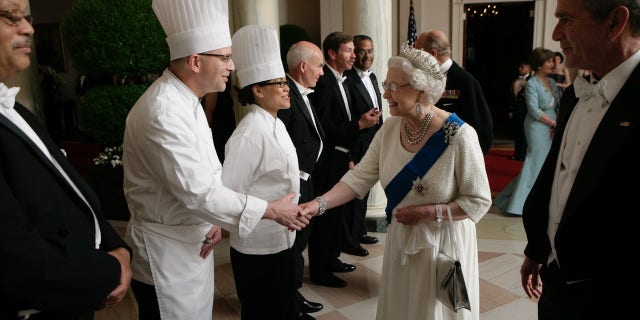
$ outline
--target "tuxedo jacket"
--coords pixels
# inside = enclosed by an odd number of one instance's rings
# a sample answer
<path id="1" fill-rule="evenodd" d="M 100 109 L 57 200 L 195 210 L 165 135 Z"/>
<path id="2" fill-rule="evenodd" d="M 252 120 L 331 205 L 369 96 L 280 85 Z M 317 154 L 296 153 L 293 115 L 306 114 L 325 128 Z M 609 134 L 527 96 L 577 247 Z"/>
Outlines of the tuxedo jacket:
<path id="1" fill-rule="evenodd" d="M 374 108 L 374 104 L 368 91 L 364 83 L 355 68 L 351 68 L 353 69 L 345 71 L 347 87 L 350 92 L 351 100 L 351 108 L 357 116 L 358 118 L 363 114 Z M 359 131 L 356 141 L 351 151 L 352 160 L 358 164 L 366 152 L 374 136 L 382 124 L 382 117 L 380 117 L 380 121 L 373 127 L 364 129 Z M 373 72 L 369 76 L 373 85 L 378 106 L 380 106 L 380 111 L 382 111 L 382 101 L 377 78 Z"/>
<path id="2" fill-rule="evenodd" d="M 487 103 L 479 83 L 472 75 L 461 67 L 454 60 L 447 74 L 447 78 L 445 91 L 442 97 L 436 104 L 439 108 L 455 113 L 464 121 L 472 126 L 477 133 L 483 154 L 486 154 L 492 144 L 493 138 L 493 122 L 490 108 Z"/>
<path id="3" fill-rule="evenodd" d="M 321 142 L 324 138 L 324 130 L 312 105 L 310 114 L 302 96 L 293 80 L 287 77 L 289 85 L 290 109 L 282 109 L 278 111 L 278 117 L 282 120 L 285 125 L 295 147 L 298 159 L 299 169 L 313 176 L 315 169 Z M 305 202 L 311 200 L 311 194 L 305 194 L 305 189 L 301 187 L 301 197 L 300 202 Z M 314 118 L 317 128 L 317 132 L 314 126 Z"/>
<path id="4" fill-rule="evenodd" d="M 73 168 L 35 117 L 24 107 L 16 103 L 15 108 L 37 134 L 66 173 L 75 184 L 96 214 L 102 235 L 100 250 L 95 249 L 95 230 L 93 216 L 90 209 L 51 162 L 31 140 L 4 115 L 0 114 L 0 312 L 0 318 L 14 318 L 18 310 L 32 309 L 41 310 L 41 315 L 61 319 L 91 312 L 96 309 L 112 290 L 119 284 L 121 271 L 119 261 L 106 252 L 120 247 L 129 248 L 103 216 L 96 196 L 89 186 Z"/>
<path id="5" fill-rule="evenodd" d="M 635 155 L 640 139 L 640 109 L 638 105 L 640 98 L 640 65 L 633 72 L 609 106 L 587 149 L 570 192 L 554 239 L 561 277 L 566 281 L 592 279 L 597 272 L 613 277 L 611 285 L 617 286 L 636 278 L 622 271 L 627 264 L 624 258 L 634 254 L 627 245 L 637 242 L 637 225 L 628 221 L 639 212 L 635 199 L 639 198 L 637 184 L 640 179 L 640 166 Z M 546 263 L 551 250 L 547 232 L 551 191 L 562 138 L 569 118 L 577 102 L 572 84 L 563 95 L 557 120 L 557 126 L 549 153 L 534 185 L 530 192 L 523 209 L 523 221 L 528 241 L 525 251 L 525 255 L 540 263 Z M 610 295 L 611 291 L 604 290 L 603 294 Z"/>
<path id="6" fill-rule="evenodd" d="M 360 115 L 352 107 L 350 93 L 345 81 L 344 88 L 350 108 L 351 120 L 349 120 L 338 82 L 331 70 L 325 64 L 324 73 L 319 79 L 313 93 L 309 95 L 310 100 L 318 115 L 326 137 L 321 158 L 316 170 L 320 171 L 316 175 L 315 183 L 318 194 L 322 194 L 333 186 L 349 170 L 348 165 L 352 158 L 351 152 L 346 153 L 335 148 L 337 146 L 350 151 L 355 145 L 359 130 L 358 122 Z"/>

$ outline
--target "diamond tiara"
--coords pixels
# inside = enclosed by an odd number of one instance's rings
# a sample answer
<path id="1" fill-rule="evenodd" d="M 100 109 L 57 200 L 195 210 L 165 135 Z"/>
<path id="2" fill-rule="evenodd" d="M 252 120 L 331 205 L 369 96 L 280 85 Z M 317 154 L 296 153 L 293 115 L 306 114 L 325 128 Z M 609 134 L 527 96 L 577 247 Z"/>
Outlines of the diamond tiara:
<path id="1" fill-rule="evenodd" d="M 399 55 L 401 57 L 408 59 L 414 67 L 423 71 L 424 71 L 435 79 L 440 80 L 446 76 L 440 71 L 440 67 L 436 59 L 427 52 L 422 50 L 413 48 L 406 41 L 402 46 Z"/>

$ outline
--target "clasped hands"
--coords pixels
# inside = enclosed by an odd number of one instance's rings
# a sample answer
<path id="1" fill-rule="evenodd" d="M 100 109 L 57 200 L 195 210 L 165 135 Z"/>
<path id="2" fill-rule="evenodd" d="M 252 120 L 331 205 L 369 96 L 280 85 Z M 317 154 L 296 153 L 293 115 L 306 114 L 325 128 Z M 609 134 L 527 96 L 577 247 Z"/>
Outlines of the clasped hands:
<path id="1" fill-rule="evenodd" d="M 293 205 L 292 211 L 288 212 L 294 212 L 294 216 L 287 216 L 288 219 L 281 221 L 287 223 L 282 223 L 278 220 L 275 220 L 281 224 L 288 227 L 290 231 L 300 230 L 308 225 L 313 217 L 317 215 L 319 211 L 319 204 L 316 200 L 312 200 L 305 203 L 302 203 L 298 205 Z M 287 196 L 277 201 L 283 201 L 282 205 L 285 206 L 292 205 L 291 200 L 295 197 L 295 193 L 292 193 Z"/>

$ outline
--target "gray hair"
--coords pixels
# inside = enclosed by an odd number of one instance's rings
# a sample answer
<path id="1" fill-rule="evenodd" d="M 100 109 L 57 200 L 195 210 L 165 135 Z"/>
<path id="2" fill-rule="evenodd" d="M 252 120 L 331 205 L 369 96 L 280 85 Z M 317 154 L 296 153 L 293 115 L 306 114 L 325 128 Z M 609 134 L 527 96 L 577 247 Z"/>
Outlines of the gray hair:
<path id="1" fill-rule="evenodd" d="M 446 77 L 437 77 L 421 69 L 416 68 L 409 59 L 399 56 L 394 56 L 389 59 L 388 64 L 389 69 L 394 68 L 402 70 L 409 79 L 411 86 L 417 90 L 425 91 L 425 103 L 433 105 L 440 99 L 444 91 L 446 83 Z M 438 67 L 438 62 L 433 56 L 429 55 L 432 60 L 428 62 Z"/>
<path id="2" fill-rule="evenodd" d="M 313 50 L 309 50 L 303 46 L 300 42 L 293 44 L 290 48 L 287 53 L 286 58 L 287 65 L 290 70 L 297 67 L 301 62 L 305 61 L 309 61 L 311 56 L 315 53 Z"/>

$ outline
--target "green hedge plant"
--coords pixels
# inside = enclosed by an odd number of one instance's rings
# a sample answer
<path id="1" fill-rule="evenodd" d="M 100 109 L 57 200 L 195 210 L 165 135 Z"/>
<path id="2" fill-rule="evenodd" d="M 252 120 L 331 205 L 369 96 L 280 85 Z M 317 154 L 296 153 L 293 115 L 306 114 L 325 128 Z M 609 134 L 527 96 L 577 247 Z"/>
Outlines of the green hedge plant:
<path id="1" fill-rule="evenodd" d="M 165 41 L 165 34 L 152 9 L 150 0 L 76 0 L 69 15 L 63 18 L 62 24 L 63 36 L 75 68 L 81 75 L 86 75 L 93 87 L 89 87 L 84 96 L 79 98 L 79 109 L 85 121 L 84 127 L 95 141 L 105 147 L 116 146 L 122 143 L 125 121 L 129 110 L 146 89 L 152 80 L 158 76 L 169 63 L 169 51 Z"/>
<path id="2" fill-rule="evenodd" d="M 116 146 L 122 143 L 126 117 L 130 109 L 147 88 L 147 84 L 125 84 L 123 85 L 111 85 L 95 87 L 88 91 L 87 94 L 80 98 L 80 105 L 81 111 L 85 116 L 85 125 L 87 130 L 92 133 L 94 139 L 99 142 L 104 146 Z"/>
<path id="3" fill-rule="evenodd" d="M 75 66 L 82 73 L 91 76 L 113 76 L 134 78 L 157 72 L 165 67 L 169 59 L 168 49 L 165 40 L 165 35 L 151 8 L 151 0 L 76 0 L 70 14 L 64 18 L 62 23 L 64 36 Z"/>

